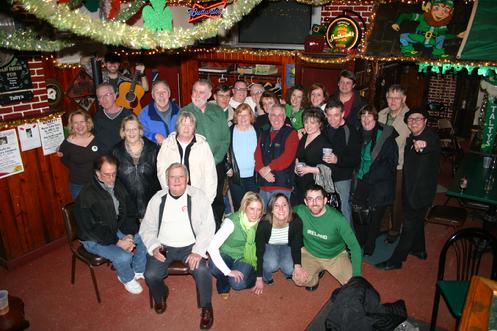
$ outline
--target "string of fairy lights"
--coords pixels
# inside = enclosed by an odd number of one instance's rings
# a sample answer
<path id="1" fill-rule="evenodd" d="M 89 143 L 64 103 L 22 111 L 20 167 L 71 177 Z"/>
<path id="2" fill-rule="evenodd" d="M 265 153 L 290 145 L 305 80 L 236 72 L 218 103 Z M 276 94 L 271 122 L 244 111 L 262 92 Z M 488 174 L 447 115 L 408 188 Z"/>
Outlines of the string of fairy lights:
<path id="1" fill-rule="evenodd" d="M 2 121 L 0 124 L 0 130 L 10 129 L 11 128 L 15 128 L 22 125 L 35 123 L 38 122 L 44 122 L 58 118 L 59 118 L 65 114 L 65 112 L 57 112 L 42 117 L 26 118 L 21 119 L 13 120 Z"/>

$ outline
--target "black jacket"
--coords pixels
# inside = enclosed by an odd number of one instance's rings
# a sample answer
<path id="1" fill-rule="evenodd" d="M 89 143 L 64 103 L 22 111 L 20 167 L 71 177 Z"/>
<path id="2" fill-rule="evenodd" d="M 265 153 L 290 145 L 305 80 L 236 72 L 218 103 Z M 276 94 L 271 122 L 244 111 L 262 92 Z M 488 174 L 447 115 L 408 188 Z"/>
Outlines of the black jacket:
<path id="1" fill-rule="evenodd" d="M 359 111 L 365 106 L 368 104 L 366 99 L 360 95 L 359 91 L 355 90 L 354 93 L 354 97 L 352 106 L 349 115 L 346 119 L 346 123 L 357 130 L 360 130 L 361 126 L 360 118 L 358 116 Z M 332 99 L 336 101 L 340 101 L 339 96 L 339 90 L 337 90 L 335 94 L 330 97 Z"/>
<path id="2" fill-rule="evenodd" d="M 440 143 L 438 135 L 430 128 L 426 127 L 421 134 L 415 137 L 412 134 L 407 138 L 404 153 L 403 184 L 403 200 L 404 204 L 414 209 L 431 206 L 436 193 L 437 179 L 439 173 Z M 413 140 L 424 140 L 427 144 L 423 151 L 416 152 L 413 146 Z"/>
<path id="3" fill-rule="evenodd" d="M 301 248 L 303 245 L 303 225 L 301 219 L 294 213 L 292 222 L 289 223 L 288 244 L 290 246 L 292 258 L 294 264 L 301 264 Z M 256 242 L 257 270 L 257 276 L 262 278 L 263 270 L 263 259 L 265 251 L 265 245 L 268 243 L 271 236 L 272 224 L 266 219 L 260 221 L 257 227 L 255 240 Z"/>
<path id="4" fill-rule="evenodd" d="M 126 235 L 130 234 L 134 235 L 138 232 L 139 226 L 134 202 L 128 194 L 124 186 L 117 179 L 114 188 L 114 193 L 119 203 L 119 212 L 117 216 L 111 194 L 101 186 L 95 176 L 90 183 L 84 187 L 76 199 L 74 213 L 78 228 L 78 239 L 85 241 L 93 241 L 102 245 L 107 245 L 116 244 L 118 240 L 117 231 L 119 230 Z"/>
<path id="5" fill-rule="evenodd" d="M 330 301 L 330 312 L 325 322 L 326 330 L 341 331 L 355 331 L 359 330 L 364 331 L 372 330 L 379 331 L 391 331 L 407 319 L 407 313 L 404 301 L 400 300 L 393 303 L 389 303 L 381 304 L 380 295 L 367 280 L 359 276 L 351 278 L 344 286 L 335 290 L 332 295 Z"/>
<path id="6" fill-rule="evenodd" d="M 125 144 L 124 140 L 120 141 L 113 149 L 113 155 L 119 160 L 118 177 L 135 203 L 137 208 L 139 218 L 143 218 L 148 203 L 151 198 L 157 191 L 161 189 L 157 176 L 157 156 L 160 146 L 159 146 L 144 138 L 144 146 L 137 165 L 134 165 L 132 158 L 126 150 Z"/>
<path id="7" fill-rule="evenodd" d="M 371 165 L 369 170 L 362 180 L 358 180 L 355 186 L 353 203 L 369 207 L 389 206 L 393 203 L 395 196 L 396 170 L 398 159 L 398 147 L 395 139 L 398 135 L 393 127 L 377 123 L 372 135 L 374 140 L 378 130 L 382 130 L 382 134 L 378 141 L 373 141 L 371 149 Z M 360 197 L 360 189 L 366 190 L 367 194 L 367 202 L 365 205 Z M 361 188 L 360 185 L 366 183 L 366 187 Z"/>
<path id="8" fill-rule="evenodd" d="M 349 124 L 346 123 L 337 129 L 333 129 L 327 124 L 323 131 L 330 142 L 333 149 L 333 153 L 337 156 L 338 163 L 331 166 L 332 170 L 332 177 L 335 182 L 353 179 L 352 178 L 354 169 L 360 164 L 361 146 L 361 139 L 358 131 Z M 346 126 L 348 129 L 348 142 L 346 138 Z"/>

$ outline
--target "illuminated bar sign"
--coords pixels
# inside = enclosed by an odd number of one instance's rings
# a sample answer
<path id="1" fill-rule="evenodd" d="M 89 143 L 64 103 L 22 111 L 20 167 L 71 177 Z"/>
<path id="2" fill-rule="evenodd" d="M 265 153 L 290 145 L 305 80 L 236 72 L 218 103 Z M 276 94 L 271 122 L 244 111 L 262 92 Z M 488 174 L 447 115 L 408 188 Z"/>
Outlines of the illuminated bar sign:
<path id="1" fill-rule="evenodd" d="M 329 25 L 327 29 L 326 36 L 326 40 L 330 48 L 334 49 L 345 50 L 351 49 L 357 46 L 360 40 L 361 36 L 361 32 L 357 22 L 350 17 L 345 15 L 342 15 L 335 18 Z"/>
<path id="2" fill-rule="evenodd" d="M 211 4 L 213 5 L 204 6 L 200 4 L 195 3 L 192 8 L 188 9 L 188 13 L 189 17 L 188 23 L 192 23 L 206 18 L 214 18 L 221 17 L 223 10 L 227 5 L 227 1 L 218 2 Z"/>

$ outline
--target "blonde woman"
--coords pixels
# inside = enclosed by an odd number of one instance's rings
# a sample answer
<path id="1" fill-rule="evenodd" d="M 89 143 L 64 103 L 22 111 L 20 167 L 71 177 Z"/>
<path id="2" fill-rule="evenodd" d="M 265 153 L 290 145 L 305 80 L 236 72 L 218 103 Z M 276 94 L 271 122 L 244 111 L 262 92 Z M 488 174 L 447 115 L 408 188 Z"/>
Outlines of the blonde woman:
<path id="1" fill-rule="evenodd" d="M 93 123 L 89 114 L 81 109 L 70 113 L 68 120 L 68 125 L 69 135 L 62 143 L 59 147 L 57 154 L 66 167 L 69 168 L 69 175 L 70 189 L 73 199 L 76 199 L 83 186 L 90 182 L 93 176 L 93 162 L 101 155 L 101 148 L 91 131 L 93 128 Z"/>
<path id="2" fill-rule="evenodd" d="M 136 204 L 139 219 L 143 219 L 148 202 L 152 196 L 161 188 L 157 176 L 157 171 L 156 166 L 159 147 L 148 139 L 144 138 L 144 129 L 141 123 L 136 116 L 133 114 L 124 118 L 121 124 L 120 135 L 123 140 L 118 143 L 113 149 L 112 153 L 119 162 L 118 173 L 118 178 L 125 187 L 130 197 Z"/>
<path id="3" fill-rule="evenodd" d="M 210 268 L 213 275 L 217 280 L 216 285 L 218 293 L 226 300 L 229 296 L 229 292 L 232 287 L 235 291 L 254 287 L 256 280 L 256 269 L 257 263 L 255 237 L 256 233 L 257 225 L 264 212 L 264 203 L 258 193 L 251 192 L 247 192 L 242 199 L 239 211 L 232 214 L 227 217 L 214 237 L 208 249 L 212 262 Z"/>

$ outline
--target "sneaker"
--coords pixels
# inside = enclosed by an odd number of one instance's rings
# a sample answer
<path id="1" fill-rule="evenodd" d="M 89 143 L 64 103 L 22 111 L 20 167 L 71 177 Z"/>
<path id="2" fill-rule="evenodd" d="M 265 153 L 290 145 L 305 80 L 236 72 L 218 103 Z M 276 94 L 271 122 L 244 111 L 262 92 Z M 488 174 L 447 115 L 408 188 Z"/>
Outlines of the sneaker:
<path id="1" fill-rule="evenodd" d="M 125 289 L 129 292 L 133 294 L 140 294 L 143 290 L 143 289 L 139 283 L 134 279 L 124 284 Z"/>
<path id="2" fill-rule="evenodd" d="M 135 280 L 144 279 L 144 273 L 135 273 L 134 278 Z"/>

